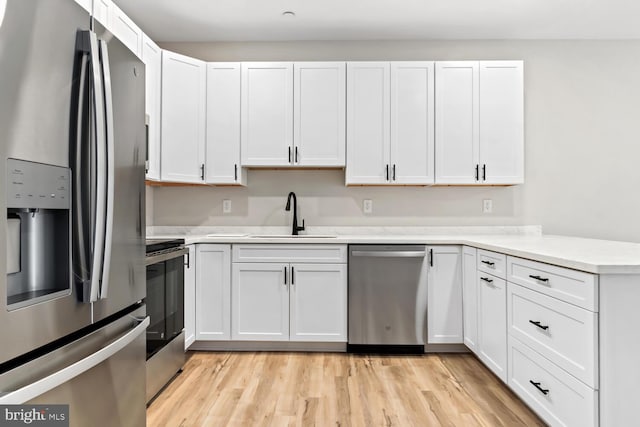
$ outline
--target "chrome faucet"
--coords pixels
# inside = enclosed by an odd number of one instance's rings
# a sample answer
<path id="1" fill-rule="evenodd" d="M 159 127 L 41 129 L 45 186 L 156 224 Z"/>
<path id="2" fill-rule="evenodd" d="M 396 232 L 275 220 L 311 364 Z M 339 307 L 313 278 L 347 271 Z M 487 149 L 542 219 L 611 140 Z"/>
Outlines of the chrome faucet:
<path id="1" fill-rule="evenodd" d="M 293 198 L 293 216 L 292 235 L 298 235 L 298 232 L 305 230 L 304 218 L 302 222 L 302 226 L 298 226 L 297 219 L 297 198 L 294 192 L 290 192 L 288 195 L 287 202 L 285 209 L 287 211 L 291 211 L 291 198 Z"/>

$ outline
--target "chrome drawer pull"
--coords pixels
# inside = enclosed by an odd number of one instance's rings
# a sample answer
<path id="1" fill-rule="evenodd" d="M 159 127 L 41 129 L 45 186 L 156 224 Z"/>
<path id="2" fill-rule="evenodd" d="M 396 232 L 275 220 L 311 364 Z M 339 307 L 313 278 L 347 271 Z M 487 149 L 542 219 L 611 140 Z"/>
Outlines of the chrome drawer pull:
<path id="1" fill-rule="evenodd" d="M 488 283 L 492 283 L 493 281 L 494 280 L 485 277 L 481 277 L 481 281 L 482 280 Z"/>
<path id="2" fill-rule="evenodd" d="M 548 278 L 544 278 L 540 276 L 536 275 L 529 275 L 529 277 L 539 281 L 548 282 L 549 280 Z"/>
<path id="3" fill-rule="evenodd" d="M 493 266 L 496 264 L 493 262 L 482 260 L 481 262 L 489 266 Z"/>
<path id="4" fill-rule="evenodd" d="M 529 320 L 529 324 L 530 323 L 534 325 L 543 330 L 545 330 L 549 329 L 549 326 L 547 325 L 541 325 L 541 322 L 537 321 Z"/>
<path id="5" fill-rule="evenodd" d="M 549 391 L 549 389 L 543 389 L 541 386 L 540 388 L 541 383 L 539 382 L 535 382 L 532 380 L 528 381 L 541 392 L 545 395 L 548 395 Z"/>

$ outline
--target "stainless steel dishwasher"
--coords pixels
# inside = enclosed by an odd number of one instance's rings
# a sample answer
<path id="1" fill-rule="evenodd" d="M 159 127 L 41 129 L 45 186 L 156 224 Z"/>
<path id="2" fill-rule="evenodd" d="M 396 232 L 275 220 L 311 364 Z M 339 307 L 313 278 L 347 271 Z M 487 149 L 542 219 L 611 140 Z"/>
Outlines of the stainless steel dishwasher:
<path id="1" fill-rule="evenodd" d="M 427 307 L 427 251 L 425 245 L 349 245 L 349 314 L 348 349 L 353 352 L 366 351 L 384 352 L 423 353 L 426 339 Z"/>

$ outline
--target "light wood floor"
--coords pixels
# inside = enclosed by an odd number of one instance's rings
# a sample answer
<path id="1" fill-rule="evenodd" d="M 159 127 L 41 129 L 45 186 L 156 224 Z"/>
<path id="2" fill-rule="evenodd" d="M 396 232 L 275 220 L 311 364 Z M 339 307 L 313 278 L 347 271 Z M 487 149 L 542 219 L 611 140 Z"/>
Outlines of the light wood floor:
<path id="1" fill-rule="evenodd" d="M 147 426 L 368 426 L 538 426 L 544 425 L 531 411 L 471 354 L 449 354 L 410 356 L 373 356 L 338 353 L 231 353 L 197 352 L 191 354 L 182 374 L 177 377 L 147 409 Z"/>

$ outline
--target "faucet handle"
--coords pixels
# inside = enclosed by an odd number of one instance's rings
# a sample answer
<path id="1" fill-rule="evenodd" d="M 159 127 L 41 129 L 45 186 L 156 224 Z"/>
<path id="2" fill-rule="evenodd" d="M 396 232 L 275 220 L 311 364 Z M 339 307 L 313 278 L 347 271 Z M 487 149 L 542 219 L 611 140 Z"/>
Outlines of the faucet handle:
<path id="1" fill-rule="evenodd" d="M 299 225 L 298 230 L 301 231 L 305 230 L 305 221 L 303 218 L 302 222 L 302 226 L 300 226 Z"/>

